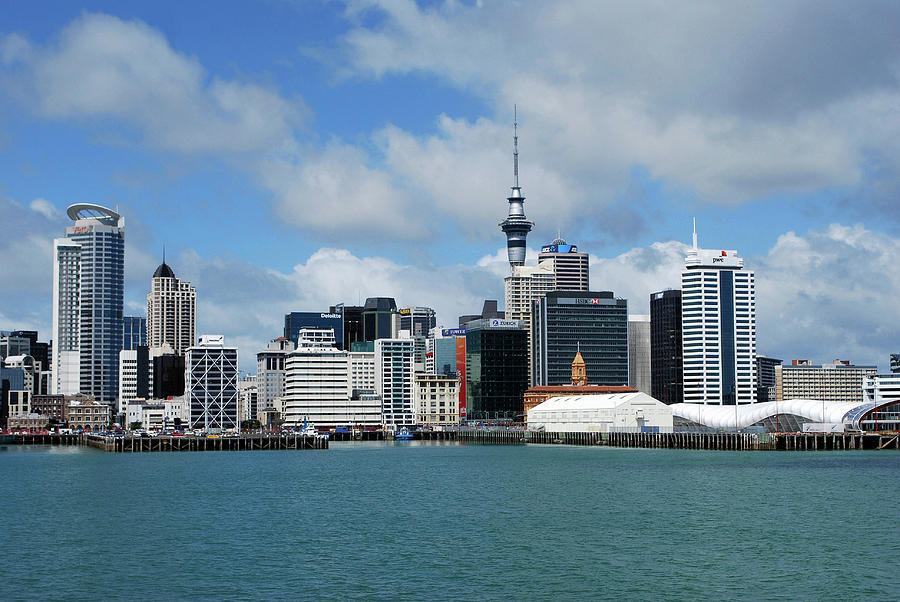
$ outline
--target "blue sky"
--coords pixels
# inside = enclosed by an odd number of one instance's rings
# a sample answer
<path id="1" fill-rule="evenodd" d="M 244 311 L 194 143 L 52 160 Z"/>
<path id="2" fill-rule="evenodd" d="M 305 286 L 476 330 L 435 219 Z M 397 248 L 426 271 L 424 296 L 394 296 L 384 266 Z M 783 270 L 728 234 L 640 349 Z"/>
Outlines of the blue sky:
<path id="1" fill-rule="evenodd" d="M 900 351 L 895 303 L 900 287 L 893 265 L 900 247 L 897 160 L 900 156 L 900 42 L 896 36 L 899 9 L 891 2 L 638 3 L 542 2 L 273 1 L 208 5 L 159 2 L 4 2 L 0 34 L 0 222 L 4 224 L 0 328 L 37 328 L 50 336 L 51 238 L 63 234 L 67 204 L 90 201 L 118 207 L 127 220 L 126 299 L 129 313 L 139 314 L 163 245 L 175 273 L 198 286 L 201 332 L 221 332 L 241 347 L 242 366 L 250 370 L 254 352 L 278 333 L 284 313 L 377 295 L 393 295 L 401 304 L 433 305 L 446 325 L 479 308 L 483 298 L 502 298 L 505 242 L 499 228 L 511 179 L 512 106 L 519 106 L 521 177 L 528 216 L 537 223 L 528 241 L 532 250 L 561 234 L 592 254 L 592 286 L 626 296 L 634 313 L 646 312 L 648 293 L 677 285 L 682 253 L 695 215 L 704 247 L 738 248 L 760 281 L 758 347 L 770 356 L 887 365 L 887 353 Z"/>

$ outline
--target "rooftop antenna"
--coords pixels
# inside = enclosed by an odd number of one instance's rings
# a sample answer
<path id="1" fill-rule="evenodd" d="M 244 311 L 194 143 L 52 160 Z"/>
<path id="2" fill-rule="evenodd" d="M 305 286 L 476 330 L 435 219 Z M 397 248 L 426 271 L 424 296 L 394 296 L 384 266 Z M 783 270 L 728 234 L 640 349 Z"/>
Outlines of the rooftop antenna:
<path id="1" fill-rule="evenodd" d="M 694 216 L 693 221 L 693 236 L 692 234 L 693 249 L 698 249 L 698 241 L 696 229 L 696 219 Z"/>
<path id="2" fill-rule="evenodd" d="M 163 245 L 162 248 L 162 263 L 165 264 L 166 253 L 165 252 L 165 245 Z"/>
<path id="3" fill-rule="evenodd" d="M 518 105 L 514 104 L 514 182 L 515 180 L 514 187 L 519 188 L 518 168 L 517 129 L 517 106 Z"/>

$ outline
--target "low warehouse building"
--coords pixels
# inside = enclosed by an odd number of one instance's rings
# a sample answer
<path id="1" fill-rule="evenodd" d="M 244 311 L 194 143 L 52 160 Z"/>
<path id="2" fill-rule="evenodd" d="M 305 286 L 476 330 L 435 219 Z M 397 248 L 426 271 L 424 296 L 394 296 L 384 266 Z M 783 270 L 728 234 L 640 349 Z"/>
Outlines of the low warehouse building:
<path id="1" fill-rule="evenodd" d="M 613 431 L 626 432 L 673 432 L 673 414 L 670 407 L 642 392 L 601 395 L 579 395 L 556 397 L 549 399 L 530 410 L 527 417 L 529 430 L 540 430 L 550 432 L 609 432 Z"/>

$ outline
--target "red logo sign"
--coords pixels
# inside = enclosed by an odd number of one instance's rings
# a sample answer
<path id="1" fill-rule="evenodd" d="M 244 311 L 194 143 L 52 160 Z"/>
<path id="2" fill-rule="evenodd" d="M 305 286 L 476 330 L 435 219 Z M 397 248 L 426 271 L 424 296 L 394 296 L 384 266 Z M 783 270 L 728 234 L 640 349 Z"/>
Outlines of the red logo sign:
<path id="1" fill-rule="evenodd" d="M 592 298 L 590 302 L 595 305 L 599 305 L 599 299 L 597 298 Z"/>

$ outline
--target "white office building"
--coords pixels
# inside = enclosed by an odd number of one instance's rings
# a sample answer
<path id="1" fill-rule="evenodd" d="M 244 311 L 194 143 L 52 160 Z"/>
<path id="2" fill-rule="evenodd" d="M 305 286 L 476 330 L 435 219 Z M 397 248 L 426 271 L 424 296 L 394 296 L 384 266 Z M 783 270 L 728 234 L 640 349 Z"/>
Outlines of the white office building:
<path id="1" fill-rule="evenodd" d="M 532 311 L 533 303 L 543 297 L 549 292 L 556 290 L 556 278 L 553 261 L 545 260 L 535 266 L 511 265 L 512 274 L 504 279 L 505 303 L 505 319 L 510 320 L 522 320 L 526 326 L 528 345 L 528 374 L 529 382 L 533 382 L 534 374 L 532 320 Z"/>
<path id="2" fill-rule="evenodd" d="M 182 281 L 175 277 L 173 270 L 163 261 L 155 272 L 151 280 L 151 289 L 147 296 L 147 339 L 149 347 L 159 347 L 168 344 L 180 355 L 196 342 L 196 289 L 187 282 Z"/>
<path id="3" fill-rule="evenodd" d="M 389 429 L 405 426 L 413 426 L 417 423 L 414 402 L 414 369 L 415 347 L 413 339 L 379 339 L 375 341 L 376 391 L 381 398 L 382 406 L 382 424 Z"/>
<path id="4" fill-rule="evenodd" d="M 682 306 L 684 403 L 715 405 L 747 404 L 756 402 L 756 326 L 755 275 L 753 271 L 743 269 L 743 261 L 734 250 L 711 250 L 698 248 L 696 231 L 694 231 L 692 248 L 688 250 L 682 275 Z"/>
<path id="5" fill-rule="evenodd" d="M 225 347 L 224 335 L 201 335 L 199 345 L 187 348 L 185 360 L 185 392 L 190 408 L 190 426 L 195 429 L 214 430 L 239 428 L 238 411 L 238 349 L 234 347 Z"/>
<path id="6" fill-rule="evenodd" d="M 286 368 L 283 420 L 284 426 L 299 427 L 307 420 L 321 429 L 350 422 L 347 413 L 349 403 L 348 384 L 348 353 L 335 347 L 333 331 L 329 329 L 330 337 L 323 336 L 322 329 L 312 329 L 302 328 L 299 334 L 298 347 L 286 357 Z"/>
<path id="7" fill-rule="evenodd" d="M 583 291 L 589 291 L 589 257 L 587 253 L 579 253 L 576 245 L 570 245 L 563 238 L 558 238 L 547 245 L 543 246 L 538 256 L 538 264 L 548 263 L 555 275 L 556 285 L 556 290 Z"/>

